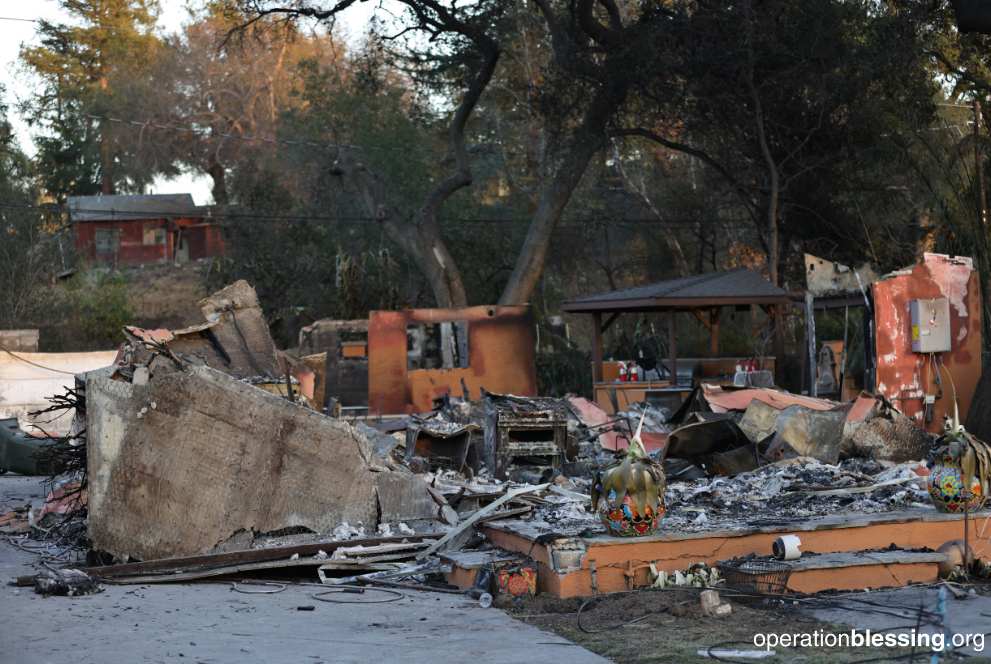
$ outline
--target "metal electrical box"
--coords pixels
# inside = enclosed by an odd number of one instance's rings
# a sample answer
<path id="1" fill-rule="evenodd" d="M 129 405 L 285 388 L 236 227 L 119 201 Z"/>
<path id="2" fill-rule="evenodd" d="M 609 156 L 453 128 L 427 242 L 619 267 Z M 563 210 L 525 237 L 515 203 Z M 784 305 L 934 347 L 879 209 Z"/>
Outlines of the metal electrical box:
<path id="1" fill-rule="evenodd" d="M 911 300 L 909 304 L 911 323 L 912 351 L 919 353 L 936 353 L 949 352 L 951 348 L 951 340 L 949 302 L 947 298 Z"/>

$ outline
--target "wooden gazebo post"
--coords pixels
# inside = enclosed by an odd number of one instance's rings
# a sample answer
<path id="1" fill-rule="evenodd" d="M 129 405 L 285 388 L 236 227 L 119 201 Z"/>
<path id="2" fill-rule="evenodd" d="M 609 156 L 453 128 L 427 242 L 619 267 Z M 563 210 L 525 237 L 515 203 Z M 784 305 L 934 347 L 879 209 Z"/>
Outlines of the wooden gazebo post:
<path id="1" fill-rule="evenodd" d="M 671 310 L 668 317 L 669 335 L 670 367 L 671 375 L 671 387 L 677 387 L 677 353 L 676 330 L 676 310 Z"/>
<path id="2" fill-rule="evenodd" d="M 593 320 L 593 345 L 592 350 L 593 372 L 593 381 L 597 383 L 603 381 L 603 350 L 602 327 L 602 314 L 596 311 L 592 316 Z"/>
<path id="3" fill-rule="evenodd" d="M 712 357 L 719 357 L 720 317 L 721 311 L 719 307 L 710 309 L 709 316 L 710 346 L 709 350 Z"/>

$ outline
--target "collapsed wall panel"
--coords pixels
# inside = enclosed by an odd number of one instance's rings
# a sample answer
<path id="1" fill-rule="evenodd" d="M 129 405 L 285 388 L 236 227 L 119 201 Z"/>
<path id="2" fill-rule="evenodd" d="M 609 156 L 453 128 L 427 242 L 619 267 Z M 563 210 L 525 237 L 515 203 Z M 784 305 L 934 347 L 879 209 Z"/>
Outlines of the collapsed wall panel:
<path id="1" fill-rule="evenodd" d="M 146 385 L 136 385 L 99 375 L 87 378 L 89 495 L 89 530 L 94 548 L 121 558 L 149 559 L 205 553 L 242 531 L 261 533 L 297 526 L 324 533 L 344 521 L 375 526 L 377 518 L 376 480 L 369 443 L 348 424 L 295 405 L 208 367 L 194 366 L 167 373 L 158 369 Z"/>
<path id="2" fill-rule="evenodd" d="M 202 300 L 198 303 L 205 318 L 212 325 L 210 332 L 223 350 L 229 365 L 225 370 L 239 376 L 256 376 L 279 377 L 285 375 L 277 362 L 277 352 L 255 290 L 247 281 L 239 280 Z"/>

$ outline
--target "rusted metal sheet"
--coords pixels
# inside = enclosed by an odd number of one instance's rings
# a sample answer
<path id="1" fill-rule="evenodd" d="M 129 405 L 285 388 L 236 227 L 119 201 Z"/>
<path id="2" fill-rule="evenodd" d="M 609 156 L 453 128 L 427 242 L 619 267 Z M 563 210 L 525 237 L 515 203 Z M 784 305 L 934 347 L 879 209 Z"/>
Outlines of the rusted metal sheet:
<path id="1" fill-rule="evenodd" d="M 873 285 L 877 359 L 877 391 L 893 403 L 900 411 L 931 432 L 942 431 L 944 415 L 952 416 L 954 387 L 959 401 L 961 419 L 965 420 L 981 373 L 982 302 L 978 275 L 970 258 L 926 253 L 921 263 L 888 276 Z M 950 305 L 951 352 L 937 354 L 933 359 L 930 355 L 912 352 L 911 326 L 909 304 L 912 299 L 948 298 Z M 925 398 L 927 394 L 936 396 L 929 422 L 925 417 Z M 936 377 L 941 373 L 942 387 L 936 385 Z M 939 359 L 945 369 L 940 372 Z"/>
<path id="2" fill-rule="evenodd" d="M 779 411 L 793 405 L 797 405 L 813 410 L 826 411 L 838 408 L 841 404 L 833 401 L 789 393 L 784 391 L 767 388 L 725 389 L 718 385 L 703 383 L 702 388 L 704 398 L 713 412 L 722 413 L 732 411 L 743 411 L 747 409 L 751 402 L 755 400 L 763 402 Z"/>
<path id="3" fill-rule="evenodd" d="M 536 393 L 535 347 L 534 326 L 529 306 L 478 306 L 460 309 L 413 309 L 397 311 L 372 311 L 369 316 L 368 347 L 369 413 L 381 414 L 424 412 L 430 410 L 434 399 L 447 394 L 462 395 L 466 387 L 472 398 L 479 398 L 481 389 L 530 397 Z M 454 323 L 467 322 L 467 367 L 431 369 L 408 369 L 408 327 L 412 325 Z"/>
<path id="4" fill-rule="evenodd" d="M 866 263 L 858 267 L 853 268 L 806 253 L 804 257 L 806 269 L 806 290 L 816 297 L 831 296 L 846 294 L 851 294 L 859 298 L 862 290 L 877 280 L 878 276 L 871 266 Z"/>

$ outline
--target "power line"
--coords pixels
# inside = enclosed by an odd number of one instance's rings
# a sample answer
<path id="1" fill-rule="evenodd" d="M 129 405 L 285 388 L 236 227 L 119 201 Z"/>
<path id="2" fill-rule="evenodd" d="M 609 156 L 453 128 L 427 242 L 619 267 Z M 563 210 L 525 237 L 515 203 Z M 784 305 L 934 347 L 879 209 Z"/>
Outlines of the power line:
<path id="1" fill-rule="evenodd" d="M 206 133 L 195 128 L 150 121 L 132 120 L 110 116 L 87 113 L 83 116 L 89 119 L 127 125 L 145 129 L 152 128 L 183 133 L 188 133 L 202 138 L 239 140 L 249 142 L 261 142 L 271 144 L 281 144 L 291 146 L 307 146 L 325 149 L 376 150 L 407 153 L 410 151 L 399 148 L 389 148 L 382 146 L 359 146 L 354 144 L 323 142 L 300 139 L 282 139 L 273 137 L 225 132 L 221 133 Z"/>
<path id="2" fill-rule="evenodd" d="M 0 346 L 0 350 L 8 354 L 15 359 L 24 363 L 47 371 L 68 375 L 76 375 L 75 373 L 49 367 L 37 363 L 20 356 L 11 351 L 5 347 Z"/>
<path id="3" fill-rule="evenodd" d="M 307 139 L 283 138 L 227 132 L 216 133 L 193 127 L 148 120 L 139 120 L 89 113 L 84 113 L 83 117 L 93 120 L 125 125 L 143 129 L 151 128 L 180 133 L 186 133 L 204 139 L 226 139 L 255 143 L 278 144 L 290 146 L 304 146 L 322 149 L 344 149 L 356 151 L 366 150 L 409 155 L 411 150 L 405 148 L 316 141 Z M 476 143 L 469 151 L 488 148 L 492 151 L 510 155 L 522 154 L 521 151 L 509 149 L 503 145 L 495 145 L 491 143 Z"/>
<path id="4" fill-rule="evenodd" d="M 141 210 L 139 219 L 134 217 L 134 211 L 76 208 L 58 204 L 44 205 L 16 204 L 0 202 L 0 208 L 40 211 L 70 215 L 70 225 L 92 222 L 85 220 L 71 221 L 72 213 L 109 214 L 112 218 L 93 221 L 134 220 L 149 220 L 197 216 L 193 214 L 180 214 L 173 210 Z M 753 222 L 743 220 L 687 219 L 665 219 L 634 217 L 614 217 L 602 215 L 579 218 L 562 219 L 557 226 L 578 227 L 604 223 L 633 226 L 692 226 L 714 224 L 751 227 Z M 209 210 L 202 218 L 207 219 L 242 221 L 249 220 L 276 222 L 326 222 L 350 224 L 364 224 L 381 223 L 381 219 L 372 216 L 322 215 L 280 215 L 249 212 Z M 466 223 L 502 225 L 527 225 L 533 220 L 528 217 L 457 217 L 441 218 L 442 223 Z"/>
<path id="5" fill-rule="evenodd" d="M 29 23 L 37 23 L 41 21 L 40 19 L 30 19 L 24 18 L 10 17 L 0 16 L 0 21 L 28 22 Z"/>

